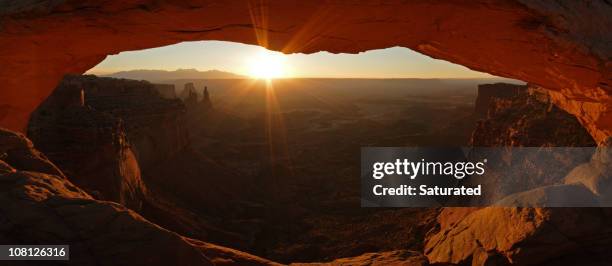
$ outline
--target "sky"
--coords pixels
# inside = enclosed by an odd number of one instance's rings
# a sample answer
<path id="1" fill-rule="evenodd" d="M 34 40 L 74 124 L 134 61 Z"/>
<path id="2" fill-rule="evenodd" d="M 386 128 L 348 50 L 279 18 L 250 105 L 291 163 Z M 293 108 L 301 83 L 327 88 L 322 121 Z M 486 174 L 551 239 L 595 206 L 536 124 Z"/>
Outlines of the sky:
<path id="1" fill-rule="evenodd" d="M 280 53 L 270 51 L 258 46 L 237 43 L 217 41 L 198 41 L 180 43 L 168 46 L 136 51 L 129 51 L 109 56 L 102 62 L 86 73 L 103 75 L 121 71 L 139 69 L 153 69 L 170 70 L 194 68 L 203 71 L 215 69 L 250 76 L 297 77 L 358 78 L 492 78 L 489 74 L 473 71 L 465 67 L 441 60 L 434 59 L 406 48 L 396 47 L 369 51 L 357 54 L 334 54 L 326 52 L 321 52 L 313 54 L 296 54 L 284 55 Z"/>

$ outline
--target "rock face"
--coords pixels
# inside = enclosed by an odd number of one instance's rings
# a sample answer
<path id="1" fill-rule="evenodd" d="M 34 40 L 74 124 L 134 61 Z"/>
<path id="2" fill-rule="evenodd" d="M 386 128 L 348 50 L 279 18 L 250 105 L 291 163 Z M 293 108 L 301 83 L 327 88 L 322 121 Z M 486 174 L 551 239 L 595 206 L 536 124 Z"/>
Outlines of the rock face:
<path id="1" fill-rule="evenodd" d="M 552 149 L 552 147 L 594 147 L 596 143 L 575 117 L 554 105 L 547 94 L 539 88 L 506 84 L 492 84 L 480 87 L 479 92 L 486 88 L 485 97 L 478 96 L 477 104 L 487 105 L 486 117 L 478 122 L 470 141 L 471 146 L 478 147 L 541 147 L 537 151 L 533 150 L 523 155 L 509 151 L 505 154 L 489 154 L 483 155 L 496 164 L 490 165 L 485 175 L 471 178 L 466 181 L 470 185 L 481 184 L 488 187 L 495 187 L 495 191 L 489 191 L 486 196 L 476 198 L 479 204 L 486 205 L 495 203 L 504 198 L 504 202 L 498 202 L 505 206 L 515 206 L 521 201 L 535 202 L 544 195 L 552 195 L 565 189 L 576 189 L 576 197 L 583 193 L 586 199 L 592 199 L 592 195 L 585 189 L 572 186 L 564 187 L 554 186 L 563 183 L 564 176 L 576 166 L 591 161 L 592 149 L 585 149 L 564 151 Z M 546 171 L 542 171 L 541 165 L 532 163 L 537 161 L 541 163 L 555 153 L 554 159 L 548 160 Z M 518 164 L 522 165 L 519 173 L 512 172 Z M 514 159 L 510 162 L 503 159 L 506 154 Z M 479 156 L 476 148 L 474 156 Z M 490 156 L 501 156 L 494 159 Z M 519 192 L 524 193 L 508 196 Z M 484 103 L 483 97 L 489 103 Z M 530 204 L 518 206 L 533 206 Z"/>
<path id="2" fill-rule="evenodd" d="M 221 229 L 202 217 L 202 213 L 210 215 L 234 213 L 242 209 L 236 202 L 245 198 L 252 187 L 229 167 L 220 165 L 186 146 L 189 142 L 186 130 L 189 125 L 186 120 L 201 116 L 208 99 L 204 99 L 188 110 L 180 99 L 169 100 L 162 97 L 155 86 L 147 82 L 109 78 L 99 78 L 91 76 L 68 76 L 45 102 L 33 114 L 29 127 L 28 134 L 53 161 L 57 161 L 70 180 L 97 199 L 117 202 L 139 213 L 148 219 L 169 229 L 184 235 L 240 248 L 249 244 L 250 229 L 243 236 Z M 192 211 L 195 206 L 203 211 L 198 215 Z M 190 123 L 206 123 L 200 120 Z"/>
<path id="3" fill-rule="evenodd" d="M 89 106 L 84 105 L 84 93 L 80 86 L 76 84 L 65 82 L 41 105 L 33 115 L 29 125 L 28 134 L 51 159 L 59 163 L 59 167 L 64 171 L 71 181 L 83 188 L 98 199 L 117 202 L 137 211 L 141 209 L 146 192 L 146 188 L 141 178 L 140 168 L 127 138 L 122 120 L 109 114 L 95 110 Z M 66 102 L 76 103 L 71 105 Z"/>
<path id="4" fill-rule="evenodd" d="M 33 148 L 32 142 L 20 134 L 2 129 L 0 132 L 0 160 L 2 160 L 0 173 L 4 174 L 13 173 L 18 169 L 23 171 L 40 172 L 46 173 L 60 177 L 65 178 L 64 174 L 40 152 Z"/>
<path id="5" fill-rule="evenodd" d="M 535 264 L 548 265 L 569 264 L 603 264 L 611 259 L 607 251 L 612 244 L 612 212 L 607 208 L 543 208 L 487 207 L 483 208 L 444 208 L 438 217 L 438 228 L 427 235 L 424 252 L 430 263 L 447 263 L 480 265 Z M 552 104 L 549 96 L 538 89 L 532 87 L 511 98 L 503 97 L 499 98 L 493 97 L 485 120 L 480 123 L 473 136 L 472 143 L 479 146 L 519 146 L 542 147 L 571 146 L 591 146 L 595 143 L 573 117 Z M 582 164 L 575 162 L 553 168 L 565 169 L 561 173 L 570 173 L 566 176 L 559 176 L 554 173 L 538 174 L 538 169 L 531 169 L 527 160 L 524 168 L 529 180 L 520 181 L 528 185 L 531 179 L 547 177 L 555 180 L 538 180 L 539 187 L 501 199 L 501 203 L 515 203 L 525 200 L 546 202 L 551 199 L 556 191 L 571 189 L 576 197 L 590 198 L 594 201 L 610 199 L 610 191 L 606 188 L 612 178 L 609 173 L 612 166 L 609 149 L 602 145 L 591 158 Z M 494 176 L 486 176 L 494 182 L 503 180 Z"/>
<path id="6" fill-rule="evenodd" d="M 494 102 L 494 100 L 510 99 L 526 91 L 527 86 L 523 85 L 519 85 L 504 83 L 496 83 L 492 84 L 482 84 L 478 86 L 477 98 L 475 104 L 475 111 L 478 115 L 486 117 L 489 109 L 489 105 Z"/>
<path id="7" fill-rule="evenodd" d="M 161 96 L 167 99 L 176 99 L 177 97 L 175 88 L 174 84 L 152 84 Z"/>
<path id="8" fill-rule="evenodd" d="M 98 63 L 110 54 L 195 40 L 222 40 L 253 44 L 289 53 L 299 52 L 310 53 L 321 51 L 357 53 L 368 50 L 396 46 L 407 47 L 430 56 L 460 64 L 473 69 L 533 83 L 558 93 L 559 106 L 576 116 L 598 143 L 612 134 L 612 69 L 610 44 L 612 40 L 612 6 L 606 1 L 538 1 L 516 0 L 411 2 L 396 1 L 381 3 L 376 2 L 342 3 L 319 1 L 288 2 L 279 0 L 254 3 L 250 1 L 218 1 L 213 4 L 195 0 L 175 2 L 145 1 L 108 1 L 101 4 L 94 0 L 76 1 L 4 1 L 0 11 L 0 59 L 3 63 L 0 73 L 0 82 L 6 89 L 0 91 L 0 125 L 24 131 L 30 114 L 51 92 L 66 73 L 82 73 Z"/>
<path id="9" fill-rule="evenodd" d="M 141 169 L 145 169 L 160 162 L 168 159 L 186 147 L 189 143 L 188 133 L 185 120 L 185 105 L 178 99 L 166 99 L 162 97 L 155 86 L 149 82 L 109 78 L 101 78 L 93 76 L 81 76 L 71 75 L 66 77 L 56 90 L 62 91 L 66 87 L 75 86 L 84 89 L 85 105 L 90 106 L 97 111 L 111 115 L 122 120 L 125 127 L 125 131 Z"/>
<path id="10" fill-rule="evenodd" d="M 188 108 L 192 109 L 193 108 L 198 104 L 199 100 L 199 96 L 193 83 L 189 82 L 184 85 L 184 89 L 181 93 L 181 98 L 184 102 L 187 107 Z"/>
<path id="11" fill-rule="evenodd" d="M 476 111 L 485 115 L 484 119 L 479 121 L 470 141 L 471 146 L 480 147 L 511 146 L 534 147 L 553 147 L 557 146 L 570 147 L 588 147 L 597 145 L 594 140 L 575 117 L 553 104 L 546 92 L 534 87 L 528 88 L 524 86 L 498 83 L 498 84 L 479 85 L 479 93 L 476 103 Z"/>
<path id="12" fill-rule="evenodd" d="M 496 208 L 492 207 L 478 210 L 455 208 L 446 208 L 439 216 L 441 230 L 428 238 L 425 249 L 425 253 L 431 263 L 448 263 L 482 265 L 505 265 L 509 264 L 524 265 L 551 265 L 580 263 L 585 264 L 603 263 L 610 260 L 610 255 L 606 250 L 612 245 L 612 240 L 609 236 L 612 231 L 610 223 L 612 216 L 610 209 L 586 208 L 577 209 L 571 208 Z"/>
<path id="13" fill-rule="evenodd" d="M 148 191 L 141 177 L 141 166 L 148 166 L 166 159 L 181 150 L 187 143 L 187 132 L 183 130 L 181 118 L 184 108 L 180 101 L 163 99 L 152 84 L 145 82 L 88 76 L 67 76 L 53 93 L 37 110 L 32 117 L 29 125 L 28 134 L 51 159 L 58 162 L 71 180 L 97 198 L 118 202 L 134 210 L 140 211 Z"/>
<path id="14" fill-rule="evenodd" d="M 277 265 L 272 262 L 241 252 L 183 237 L 149 222 L 134 212 L 116 203 L 95 200 L 85 192 L 68 181 L 58 169 L 33 147 L 31 142 L 22 135 L 4 129 L 0 129 L 0 198 L 0 210 L 3 214 L 0 220 L 0 242 L 18 244 L 61 244 L 70 243 L 70 263 L 76 265 L 163 265 Z M 25 263 L 19 265 L 39 265 L 36 263 Z"/>
<path id="15" fill-rule="evenodd" d="M 375 253 L 368 253 L 355 257 L 343 258 L 325 263 L 291 263 L 290 266 L 332 266 L 336 265 L 341 266 L 345 265 L 358 266 L 384 266 L 388 265 L 407 266 L 424 266 L 429 265 L 426 257 L 417 252 L 406 250 L 398 250 L 394 251 L 391 251 Z"/>

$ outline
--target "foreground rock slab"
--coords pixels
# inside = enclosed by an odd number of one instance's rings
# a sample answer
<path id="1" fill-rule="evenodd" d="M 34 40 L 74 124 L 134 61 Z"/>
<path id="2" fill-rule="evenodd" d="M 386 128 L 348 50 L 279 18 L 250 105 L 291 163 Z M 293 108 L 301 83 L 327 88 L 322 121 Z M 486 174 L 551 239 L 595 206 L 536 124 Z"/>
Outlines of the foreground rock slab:
<path id="1" fill-rule="evenodd" d="M 96 200 L 66 179 L 57 168 L 40 153 L 35 150 L 30 141 L 20 134 L 0 129 L 0 214 L 0 244 L 70 244 L 70 263 L 74 265 L 275 265 L 276 263 L 245 253 L 183 237 L 149 222 L 138 214 L 116 203 Z"/>
<path id="2" fill-rule="evenodd" d="M 491 207 L 482 209 L 447 208 L 439 215 L 441 229 L 427 238 L 424 253 L 432 264 L 437 263 L 470 264 L 474 265 L 539 264 L 554 264 L 559 261 L 589 263 L 602 263 L 610 260 L 609 248 L 612 247 L 612 210 L 604 208 L 502 208 Z"/>
<path id="3" fill-rule="evenodd" d="M 376 253 L 366 253 L 362 255 L 354 257 L 344 258 L 333 260 L 335 261 L 320 263 L 293 263 L 289 266 L 364 266 L 384 266 L 388 265 L 407 266 L 420 266 L 429 265 L 427 258 L 418 252 L 406 250 L 397 250 L 395 251 L 391 251 Z"/>

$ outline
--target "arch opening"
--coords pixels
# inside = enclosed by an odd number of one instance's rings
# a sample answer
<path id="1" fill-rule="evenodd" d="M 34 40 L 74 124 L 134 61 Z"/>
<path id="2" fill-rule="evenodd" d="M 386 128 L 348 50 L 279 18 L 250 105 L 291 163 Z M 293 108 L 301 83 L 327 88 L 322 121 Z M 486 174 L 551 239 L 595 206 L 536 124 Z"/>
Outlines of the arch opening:
<path id="1" fill-rule="evenodd" d="M 0 153 L 0 175 L 24 177 L 19 171 L 34 171 L 25 181 L 58 179 L 62 188 L 44 195 L 25 187 L 24 196 L 38 200 L 60 194 L 59 206 L 67 205 L 63 198 L 79 198 L 88 204 L 79 207 L 110 206 L 89 197 L 112 200 L 146 213 L 148 218 L 186 235 L 195 231 L 208 232 L 201 238 L 222 239 L 248 247 L 257 238 L 267 244 L 292 240 L 306 229 L 283 227 L 288 237 L 258 238 L 262 223 L 256 219 L 236 219 L 232 216 L 212 224 L 197 221 L 197 208 L 177 208 L 195 202 L 209 202 L 204 211 L 222 213 L 229 197 L 239 215 L 262 212 L 259 202 L 234 200 L 235 192 L 225 188 L 245 189 L 243 183 L 232 183 L 233 178 L 224 178 L 222 185 L 208 182 L 197 184 L 183 183 L 181 188 L 198 197 L 180 201 L 167 194 L 156 199 L 150 195 L 162 195 L 165 189 L 176 189 L 172 183 L 147 187 L 147 181 L 155 174 L 170 176 L 176 172 L 164 172 L 164 162 L 171 164 L 170 170 L 205 172 L 221 176 L 227 174 L 227 166 L 204 157 L 200 149 L 187 154 L 179 152 L 190 140 L 180 119 L 173 119 L 176 110 L 187 103 L 199 109 L 216 108 L 217 92 L 202 90 L 203 84 L 195 84 L 186 90 L 189 101 L 162 99 L 160 91 L 170 91 L 167 83 L 153 88 L 139 81 L 120 85 L 105 79 L 104 86 L 119 87 L 125 101 L 138 97 L 138 113 L 129 108 L 104 114 L 86 105 L 120 105 L 121 101 L 110 100 L 98 90 L 96 100 L 82 94 L 80 84 L 96 84 L 99 80 L 93 77 L 63 77 L 68 73 L 82 74 L 109 55 L 188 41 L 219 40 L 258 45 L 286 53 L 356 53 L 391 47 L 405 47 L 424 54 L 492 74 L 523 80 L 538 87 L 552 105 L 536 105 L 524 110 L 553 111 L 561 123 L 587 137 L 570 140 L 609 145 L 612 132 L 612 110 L 610 58 L 612 7 L 605 1 L 557 1 L 553 3 L 516 0 L 485 1 L 385 2 L 340 3 L 324 1 L 270 1 L 108 1 L 101 5 L 95 1 L 44 1 L 32 2 L 8 1 L 0 9 L 0 82 L 6 89 L 0 90 L 0 126 L 25 133 L 28 120 L 41 123 L 27 129 L 28 135 L 41 137 L 41 126 L 65 126 L 54 132 L 58 138 L 70 137 L 67 142 L 42 143 L 41 148 L 67 147 L 76 140 L 91 144 L 71 151 L 86 159 L 87 155 L 107 154 L 60 167 L 64 169 L 80 166 L 82 177 L 101 175 L 112 180 L 101 184 L 87 183 L 90 179 L 72 180 L 84 187 L 99 186 L 87 194 L 65 181 L 64 175 L 20 136 L 1 130 L 0 138 L 22 148 L 26 153 Z M 445 234 L 434 235 L 429 243 L 439 244 L 421 249 L 428 258 L 410 252 L 382 253 L 383 257 L 412 255 L 424 263 L 487 263 L 493 261 L 525 262 L 519 250 L 533 247 L 532 232 L 571 231 L 570 226 L 546 222 L 548 218 L 582 217 L 594 214 L 587 211 L 575 215 L 564 210 L 510 210 L 491 209 L 475 212 L 475 223 L 467 230 L 445 231 L 464 235 L 476 248 L 468 252 Z M 215 257 L 219 249 L 198 241 L 172 238 L 129 211 L 121 221 L 133 227 L 135 236 L 157 236 L 148 243 L 177 248 L 143 252 L 166 262 L 180 253 L 190 265 L 205 264 L 202 252 Z M 271 162 L 261 176 L 278 177 L 293 174 L 293 168 L 282 167 L 290 139 L 291 124 L 280 119 L 279 112 L 266 112 L 259 120 L 261 139 L 272 140 L 260 157 Z M 515 135 L 492 138 L 495 132 L 507 130 L 508 126 L 491 123 L 478 127 L 486 145 L 513 145 L 530 142 L 555 146 L 567 144 L 541 134 Z M 497 246 L 490 232 L 499 232 L 489 217 L 515 224 L 513 217 L 541 217 L 537 223 L 521 220 L 517 224 L 536 224 L 540 227 L 509 232 L 528 237 L 505 247 Z M 282 80 L 253 82 L 264 88 L 248 100 L 265 99 L 264 110 L 281 110 L 283 97 L 279 97 Z M 291 249 L 253 251 L 287 261 L 278 254 L 297 254 L 321 258 L 336 251 L 315 249 L 293 244 Z M 309 204 L 275 193 L 281 200 L 306 206 L 285 212 L 269 211 L 279 219 L 303 215 Z M 267 264 L 265 260 L 223 249 L 222 260 Z M 440 214 L 441 226 L 450 226 L 470 212 L 455 214 L 451 208 Z M 533 249 L 534 253 L 542 253 L 541 262 L 567 258 L 567 252 Z M 381 217 L 371 216 L 381 228 L 394 227 L 400 212 Z M 56 106 L 69 111 L 70 115 L 40 119 L 50 113 L 39 108 Z M 67 89 L 67 98 L 58 105 L 52 101 L 58 83 Z M 599 225 L 579 233 L 589 239 L 609 230 Z M 139 120 L 165 122 L 164 130 L 148 130 Z M 335 130 L 348 124 L 327 122 L 317 125 L 316 130 Z M 105 125 L 95 130 L 80 129 L 71 115 L 86 121 L 88 125 Z M 307 237 L 310 243 L 329 243 L 324 231 Z M 353 254 L 376 249 L 370 245 L 344 246 Z M 283 72 L 278 70 L 253 73 L 259 77 L 275 79 Z M 112 247 L 121 260 L 132 261 L 131 255 Z M 319 212 L 337 215 L 337 206 L 331 204 Z M 482 242 L 486 246 L 496 246 L 496 250 L 481 255 Z M 136 120 L 117 119 L 127 113 L 139 114 Z M 112 162 L 106 171 L 96 171 L 99 163 Z M 162 109 L 173 115 L 156 117 L 153 111 Z M 207 139 L 200 148 L 209 150 L 216 144 Z M 92 255 L 109 249 L 90 245 Z M 531 129 L 534 124 L 513 123 L 522 127 L 518 132 Z M 14 205 L 27 211 L 39 205 L 28 204 Z M 592 220 L 605 220 L 609 216 L 604 210 Z M 513 112 L 501 112 L 516 121 L 523 121 Z M 6 192 L 21 185 L 5 182 Z M 115 225 L 116 212 L 110 212 L 109 224 Z M 197 187 L 204 187 L 215 193 L 198 193 Z M 252 65 L 255 70 L 278 63 Z M 314 183 L 292 185 L 326 188 Z M 219 227 L 218 223 L 236 229 L 239 233 Z M 468 257 L 447 256 L 449 250 Z M 70 235 L 81 235 L 78 228 L 71 228 Z M 61 217 L 82 222 L 81 216 Z M 522 104 L 520 100 L 507 103 L 511 107 Z M 235 156 L 257 156 L 236 151 Z M 62 162 L 61 153 L 48 153 L 57 158 Z M 225 195 L 224 201 L 214 197 L 218 193 Z M 150 103 L 164 108 L 147 109 Z M 560 240 L 559 246 L 572 246 L 565 241 Z M 59 230 L 56 235 L 63 236 L 68 230 Z M 573 135 L 555 131 L 556 136 Z M 294 113 L 299 118 L 312 114 Z M 172 139 L 173 143 L 165 143 L 159 139 Z M 144 137 L 134 139 L 134 131 Z M 231 132 L 220 137 L 236 137 Z M 66 176 L 76 176 L 74 172 L 67 171 Z M 362 237 L 385 237 L 356 234 Z M 442 108 L 437 114 L 449 113 Z M 432 221 L 425 216 L 421 221 Z"/>
<path id="2" fill-rule="evenodd" d="M 354 256 L 369 252 L 381 252 L 405 249 L 422 250 L 425 234 L 434 225 L 423 221 L 432 221 L 439 212 L 435 209 L 368 210 L 359 208 L 358 189 L 359 161 L 354 158 L 362 146 L 466 146 L 475 141 L 472 136 L 479 119 L 486 119 L 488 103 L 477 105 L 478 84 L 506 82 L 511 88 L 524 86 L 523 82 L 491 76 L 419 55 L 405 48 L 395 48 L 354 55 L 315 54 L 284 58 L 288 70 L 286 76 L 276 78 L 251 76 L 250 60 L 259 59 L 264 48 L 224 42 L 198 42 L 121 54 L 109 58 L 83 75 L 67 76 L 53 94 L 34 114 L 27 134 L 73 181 L 97 198 L 117 201 L 139 212 L 146 218 L 180 234 L 245 251 L 279 262 L 314 262 Z M 414 237 L 397 239 L 374 233 L 370 228 L 379 228 Z M 110 176 L 116 178 L 111 182 L 90 182 Z M 114 173 L 95 171 L 114 167 L 120 170 Z M 581 137 L 593 144 L 584 129 Z M 82 156 L 73 157 L 76 148 Z M 335 244 L 321 246 L 322 241 Z M 78 150 L 87 145 L 91 150 Z M 95 157 L 93 164 L 84 163 Z M 133 187 L 125 192 L 123 186 Z"/>
<path id="3" fill-rule="evenodd" d="M 0 82 L 11 89 L 0 91 L 0 125 L 18 131 L 24 131 L 30 114 L 49 94 L 66 73 L 83 73 L 110 54 L 196 40 L 222 40 L 261 45 L 270 49 L 290 53 L 300 52 L 311 53 L 322 51 L 355 53 L 373 49 L 398 46 L 410 48 L 427 55 L 460 64 L 476 70 L 526 81 L 556 92 L 554 100 L 567 111 L 577 116 L 598 142 L 604 141 L 610 134 L 610 90 L 609 51 L 606 47 L 610 37 L 609 30 L 595 27 L 609 23 L 609 6 L 602 2 L 586 3 L 553 3 L 546 5 L 520 1 L 500 1 L 493 4 L 449 2 L 389 3 L 385 5 L 358 4 L 350 5 L 312 2 L 295 4 L 281 1 L 256 1 L 222 2 L 212 6 L 197 2 L 189 4 L 148 2 L 143 4 L 127 3 L 105 6 L 59 2 L 40 5 L 34 8 L 14 2 L 3 10 L 2 24 L 6 30 L 2 37 L 1 56 L 5 65 L 0 71 Z M 56 32 L 71 32 L 59 39 Z M 570 17 L 575 23 L 565 23 Z"/>

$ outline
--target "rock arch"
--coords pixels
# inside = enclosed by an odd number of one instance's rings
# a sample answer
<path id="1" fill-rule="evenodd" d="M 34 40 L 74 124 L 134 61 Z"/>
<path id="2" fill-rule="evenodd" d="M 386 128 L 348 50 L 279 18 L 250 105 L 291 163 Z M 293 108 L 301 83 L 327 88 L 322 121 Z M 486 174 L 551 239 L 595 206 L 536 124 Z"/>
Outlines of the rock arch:
<path id="1" fill-rule="evenodd" d="M 482 0 L 394 1 L 322 1 L 252 0 L 236 1 L 176 0 L 166 1 L 144 0 L 114 1 L 84 0 L 0 0 L 0 117 L 0 126 L 23 131 L 32 110 L 47 97 L 65 73 L 83 73 L 112 53 L 155 47 L 191 40 L 223 40 L 259 45 L 288 53 L 325 51 L 355 53 L 373 49 L 397 46 L 407 47 L 433 57 L 450 61 L 477 70 L 534 83 L 550 90 L 558 104 L 571 113 L 575 114 L 596 140 L 601 141 L 612 134 L 612 5 L 603 0 L 579 1 Z"/>

